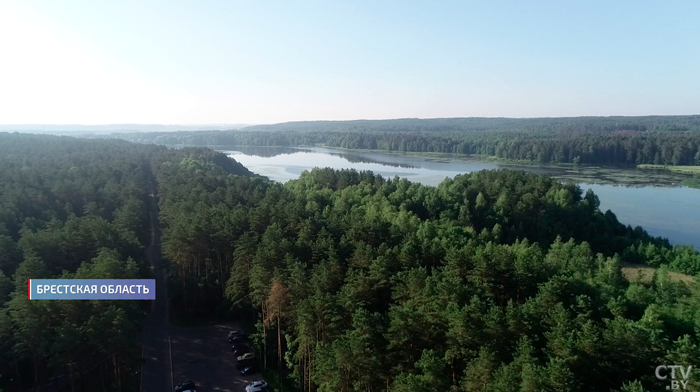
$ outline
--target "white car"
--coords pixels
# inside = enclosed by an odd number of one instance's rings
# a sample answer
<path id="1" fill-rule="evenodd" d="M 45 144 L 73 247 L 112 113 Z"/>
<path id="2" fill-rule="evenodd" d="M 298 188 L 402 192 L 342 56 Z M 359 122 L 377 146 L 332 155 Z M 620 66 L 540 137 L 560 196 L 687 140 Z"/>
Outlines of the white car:
<path id="1" fill-rule="evenodd" d="M 254 353 L 246 353 L 242 355 L 237 357 L 238 362 L 239 361 L 242 361 L 255 358 Z"/>
<path id="2" fill-rule="evenodd" d="M 246 392 L 262 392 L 267 390 L 267 383 L 264 381 L 256 381 L 246 386 Z"/>

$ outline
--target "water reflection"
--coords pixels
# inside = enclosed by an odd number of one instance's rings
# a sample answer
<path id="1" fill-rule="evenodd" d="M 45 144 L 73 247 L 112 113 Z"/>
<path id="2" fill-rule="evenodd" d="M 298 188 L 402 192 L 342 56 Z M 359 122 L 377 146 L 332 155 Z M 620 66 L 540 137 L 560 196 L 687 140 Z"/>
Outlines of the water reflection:
<path id="1" fill-rule="evenodd" d="M 409 160 L 400 160 L 385 159 L 388 155 L 367 153 L 358 154 L 353 152 L 347 152 L 339 150 L 334 150 L 310 147 L 306 148 L 302 147 L 275 147 L 253 146 L 238 146 L 227 149 L 220 149 L 219 151 L 231 153 L 241 153 L 248 156 L 254 156 L 270 158 L 281 155 L 289 155 L 304 152 L 309 152 L 325 154 L 340 157 L 351 163 L 375 163 L 388 166 L 406 168 L 418 168 L 407 161 Z"/>
<path id="2" fill-rule="evenodd" d="M 269 158 L 285 154 L 289 155 L 299 151 L 298 149 L 290 147 L 275 147 L 253 146 L 237 146 L 233 147 L 223 147 L 218 151 L 227 152 L 239 152 L 246 155 L 251 156 L 256 156 Z"/>

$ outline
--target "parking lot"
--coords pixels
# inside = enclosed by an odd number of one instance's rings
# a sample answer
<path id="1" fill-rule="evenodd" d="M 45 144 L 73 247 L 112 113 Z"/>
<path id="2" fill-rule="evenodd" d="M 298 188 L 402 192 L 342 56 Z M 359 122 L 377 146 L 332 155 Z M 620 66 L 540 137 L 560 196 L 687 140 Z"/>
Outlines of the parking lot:
<path id="1" fill-rule="evenodd" d="M 236 367 L 236 358 L 230 349 L 231 345 L 227 341 L 228 330 L 241 329 L 235 324 L 219 324 L 199 327 L 177 327 L 171 326 L 171 340 L 174 384 L 177 384 L 182 381 L 188 379 L 194 380 L 198 387 L 197 392 L 203 392 L 224 391 L 229 392 L 244 392 L 246 385 L 255 381 L 261 380 L 260 374 L 241 376 Z"/>

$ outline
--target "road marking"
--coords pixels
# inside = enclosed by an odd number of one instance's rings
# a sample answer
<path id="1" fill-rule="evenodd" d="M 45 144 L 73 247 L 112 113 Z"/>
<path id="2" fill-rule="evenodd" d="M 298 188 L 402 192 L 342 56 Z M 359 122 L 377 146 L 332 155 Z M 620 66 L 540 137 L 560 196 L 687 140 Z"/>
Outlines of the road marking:
<path id="1" fill-rule="evenodd" d="M 170 359 L 171 375 L 171 389 L 174 389 L 174 383 L 173 366 L 172 355 L 171 338 L 169 334 L 168 338 L 170 355 Z"/>

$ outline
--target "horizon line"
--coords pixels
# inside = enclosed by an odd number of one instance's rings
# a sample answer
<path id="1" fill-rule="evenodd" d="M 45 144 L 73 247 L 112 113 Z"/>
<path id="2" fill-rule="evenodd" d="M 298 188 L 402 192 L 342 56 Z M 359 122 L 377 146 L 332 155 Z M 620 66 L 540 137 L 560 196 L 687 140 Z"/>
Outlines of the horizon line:
<path id="1" fill-rule="evenodd" d="M 0 123 L 0 127 L 11 127 L 15 126 L 19 127 L 38 126 L 79 126 L 83 127 L 100 126 L 242 126 L 273 125 L 290 123 L 309 122 L 340 122 L 363 121 L 381 121 L 404 120 L 430 120 L 453 119 L 513 119 L 517 120 L 540 119 L 558 119 L 581 118 L 612 118 L 616 117 L 625 118 L 658 117 L 691 117 L 700 116 L 700 113 L 696 114 L 658 114 L 636 115 L 592 115 L 570 116 L 546 116 L 524 117 L 492 116 L 466 116 L 444 117 L 407 117 L 385 118 L 376 119 L 362 118 L 335 120 L 322 119 L 304 120 L 294 120 L 278 122 L 262 123 L 241 123 L 235 122 L 213 123 L 144 123 L 130 122 L 87 124 L 81 123 Z"/>

